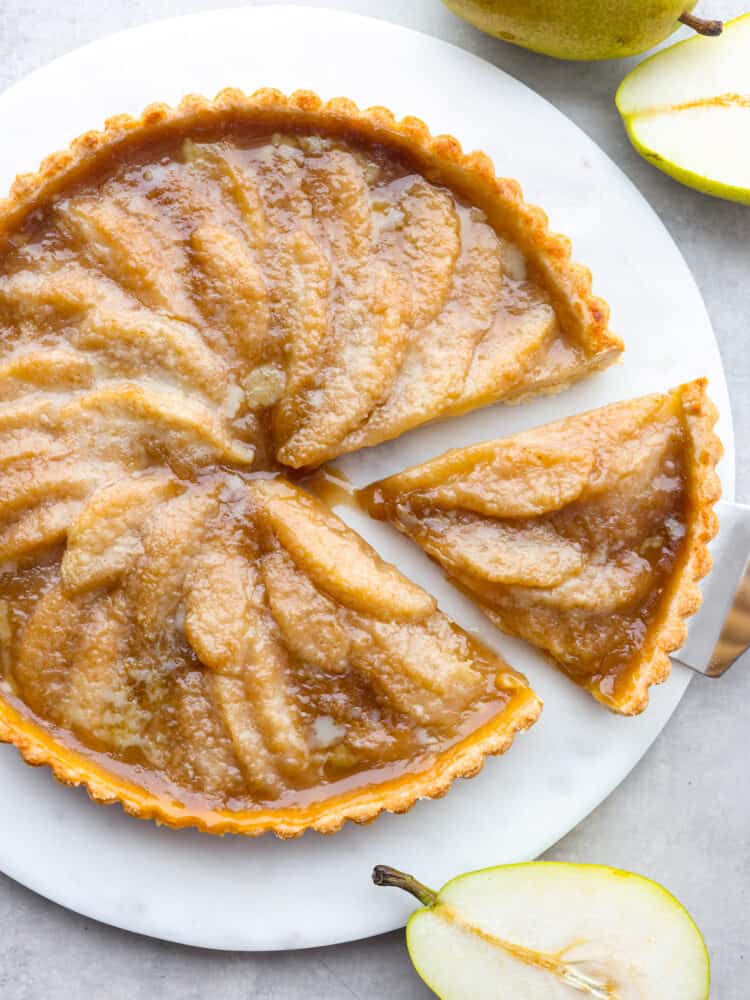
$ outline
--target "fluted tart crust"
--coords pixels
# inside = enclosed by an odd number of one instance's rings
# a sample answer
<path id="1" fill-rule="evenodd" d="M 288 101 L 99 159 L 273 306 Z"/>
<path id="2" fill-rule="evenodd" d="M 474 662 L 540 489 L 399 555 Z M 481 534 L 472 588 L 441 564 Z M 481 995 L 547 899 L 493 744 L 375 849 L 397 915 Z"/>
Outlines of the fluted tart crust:
<path id="1" fill-rule="evenodd" d="M 648 703 L 649 686 L 665 681 L 670 669 L 669 655 L 686 640 L 686 620 L 702 603 L 698 582 L 712 566 L 707 546 L 719 527 L 712 507 L 721 494 L 715 467 L 723 449 L 713 431 L 717 411 L 706 395 L 706 380 L 699 380 L 666 393 L 614 404 L 508 438 L 453 451 L 369 487 L 361 496 L 372 516 L 390 521 L 440 563 L 451 577 L 474 598 L 496 625 L 544 650 L 569 677 L 614 711 L 624 714 L 640 713 Z"/>

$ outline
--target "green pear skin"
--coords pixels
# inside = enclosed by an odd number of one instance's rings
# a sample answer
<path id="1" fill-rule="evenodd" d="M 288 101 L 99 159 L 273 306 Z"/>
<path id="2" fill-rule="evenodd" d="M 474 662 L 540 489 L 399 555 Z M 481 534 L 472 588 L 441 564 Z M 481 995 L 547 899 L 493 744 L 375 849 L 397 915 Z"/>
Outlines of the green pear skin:
<path id="1" fill-rule="evenodd" d="M 721 29 L 721 22 L 701 20 L 690 15 L 698 0 L 443 0 L 448 8 L 484 32 L 519 46 L 557 58 L 571 60 L 604 60 L 634 55 L 648 50 L 672 34 L 680 25 L 680 18 L 701 33 L 717 34 Z"/>

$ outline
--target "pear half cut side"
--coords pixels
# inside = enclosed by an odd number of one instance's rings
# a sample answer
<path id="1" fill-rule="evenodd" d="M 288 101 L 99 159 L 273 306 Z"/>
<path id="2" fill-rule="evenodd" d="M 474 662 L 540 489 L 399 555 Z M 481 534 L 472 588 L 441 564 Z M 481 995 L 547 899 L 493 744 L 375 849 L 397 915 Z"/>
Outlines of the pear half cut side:
<path id="1" fill-rule="evenodd" d="M 681 183 L 712 196 L 750 205 L 750 13 L 727 23 L 719 38 L 692 37 L 658 53 L 642 62 L 627 76 L 618 89 L 616 103 L 633 146 L 649 162 Z"/>
<path id="2" fill-rule="evenodd" d="M 706 947 L 697 925 L 683 905 L 662 886 L 641 876 L 605 866 L 549 862 L 533 862 L 485 869 L 458 876 L 436 893 L 408 875 L 380 865 L 373 872 L 374 883 L 408 890 L 422 905 L 408 920 L 406 935 L 409 953 L 418 974 L 441 1000 L 494 1000 L 498 998 L 538 1000 L 708 1000 L 710 985 L 710 965 Z"/>

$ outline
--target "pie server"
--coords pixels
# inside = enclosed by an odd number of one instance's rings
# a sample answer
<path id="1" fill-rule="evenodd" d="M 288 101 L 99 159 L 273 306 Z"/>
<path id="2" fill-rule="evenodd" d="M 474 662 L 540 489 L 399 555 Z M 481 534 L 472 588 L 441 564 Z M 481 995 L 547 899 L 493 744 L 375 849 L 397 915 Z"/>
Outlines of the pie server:
<path id="1" fill-rule="evenodd" d="M 674 660 L 707 677 L 720 677 L 750 648 L 750 506 L 720 501 L 715 507 L 720 523 L 719 533 L 710 547 L 714 562 L 713 569 L 702 583 L 703 603 L 698 613 L 690 619 L 688 637 L 682 648 L 672 656 Z"/>

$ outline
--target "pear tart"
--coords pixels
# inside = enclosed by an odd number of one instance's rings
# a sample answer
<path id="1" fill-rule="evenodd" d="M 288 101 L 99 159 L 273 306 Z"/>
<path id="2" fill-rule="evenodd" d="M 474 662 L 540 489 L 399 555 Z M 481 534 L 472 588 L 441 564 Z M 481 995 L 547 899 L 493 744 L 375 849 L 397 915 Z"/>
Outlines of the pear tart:
<path id="1" fill-rule="evenodd" d="M 524 203 L 516 182 L 498 179 L 482 153 L 464 154 L 455 139 L 431 136 L 421 122 L 300 92 L 289 98 L 268 89 L 249 97 L 235 91 L 114 119 L 16 182 L 0 214 L 0 738 L 15 743 L 30 763 L 48 763 L 62 781 L 84 784 L 98 801 L 120 801 L 136 815 L 213 831 L 294 835 L 309 827 L 328 832 L 445 792 L 455 777 L 470 775 L 535 720 L 541 705 L 522 677 L 438 612 L 432 599 L 383 562 L 318 501 L 280 477 L 284 467 L 301 469 L 480 405 L 556 390 L 616 360 L 623 345 L 608 329 L 607 306 L 592 295 L 589 272 L 571 262 L 568 240 L 550 233 L 543 212 Z"/>
<path id="2" fill-rule="evenodd" d="M 705 394 L 705 381 L 696 381 L 670 392 L 612 405 L 509 438 L 454 451 L 371 486 L 362 496 L 371 514 L 390 521 L 436 559 L 500 628 L 545 650 L 567 675 L 614 711 L 632 715 L 647 707 L 649 685 L 663 681 L 669 673 L 668 654 L 681 646 L 686 636 L 685 619 L 701 605 L 697 582 L 711 567 L 706 546 L 718 528 L 712 506 L 721 493 L 714 468 L 722 449 L 712 430 L 717 414 Z"/>

